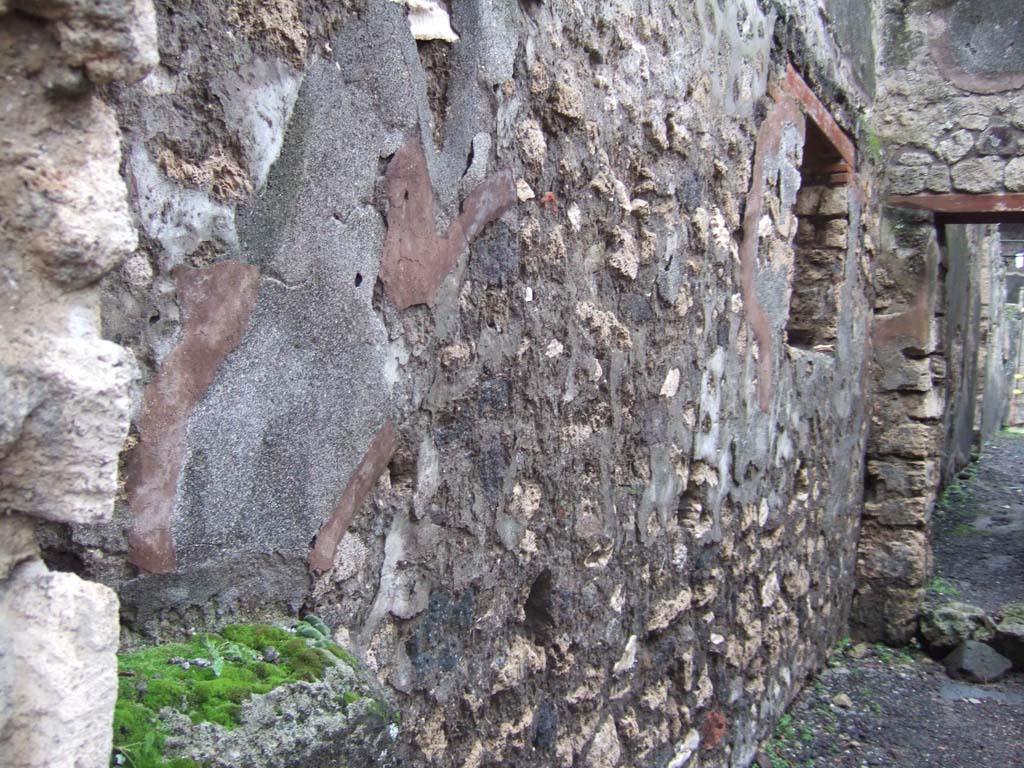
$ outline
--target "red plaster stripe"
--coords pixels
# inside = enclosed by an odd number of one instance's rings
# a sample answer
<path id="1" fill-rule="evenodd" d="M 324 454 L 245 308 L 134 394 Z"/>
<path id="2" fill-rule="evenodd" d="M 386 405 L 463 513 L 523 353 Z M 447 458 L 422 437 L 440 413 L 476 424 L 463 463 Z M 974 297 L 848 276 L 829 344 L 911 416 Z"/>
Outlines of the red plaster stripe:
<path id="1" fill-rule="evenodd" d="M 318 532 L 308 560 L 310 570 L 321 574 L 333 568 L 337 547 L 373 485 L 387 467 L 396 447 L 397 437 L 393 423 L 389 419 L 374 437 L 363 459 L 349 481 L 331 516 Z"/>

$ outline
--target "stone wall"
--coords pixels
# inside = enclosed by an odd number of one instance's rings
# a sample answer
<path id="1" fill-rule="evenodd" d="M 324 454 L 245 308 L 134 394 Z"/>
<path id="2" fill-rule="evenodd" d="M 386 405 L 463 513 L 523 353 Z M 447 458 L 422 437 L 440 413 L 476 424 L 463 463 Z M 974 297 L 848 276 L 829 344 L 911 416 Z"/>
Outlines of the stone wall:
<path id="1" fill-rule="evenodd" d="M 99 87 L 115 82 L 136 81 L 156 62 L 154 9 L 146 2 L 110 2 L 96 8 L 90 3 L 50 2 L 46 3 L 0 3 L 0 56 L 5 77 L 0 82 L 2 152 L 0 159 L 0 271 L 4 285 L 0 313 L 3 342 L 0 346 L 0 751 L 5 766 L 100 766 L 109 763 L 112 718 L 117 689 L 115 653 L 119 637 L 118 600 L 113 590 L 70 573 L 50 571 L 42 562 L 34 528 L 39 519 L 87 527 L 110 520 L 118 487 L 117 458 L 126 435 L 136 366 L 132 353 L 102 337 L 99 318 L 100 279 L 136 248 L 136 235 L 120 170 L 119 128 L 114 110 L 99 97 Z"/>
<path id="2" fill-rule="evenodd" d="M 1024 191 L 1024 50 L 1019 43 L 1023 32 L 1017 0 L 942 3 L 931 0 L 885 0 L 881 22 L 883 74 L 880 78 L 873 127 L 887 144 L 890 163 L 887 176 L 888 193 L 898 195 L 929 193 L 995 193 Z"/>
<path id="3" fill-rule="evenodd" d="M 981 227 L 937 229 L 927 214 L 878 210 L 876 193 L 1015 191 L 1024 120 L 1019 61 L 956 58 L 963 39 L 987 40 L 986 21 L 950 4 L 881 2 L 882 67 L 876 68 L 871 4 L 794 0 L 667 3 L 610 2 L 161 0 L 102 4 L 49 3 L 33 17 L 0 3 L 0 54 L 9 65 L 2 185 L 4 272 L 14 300 L 0 308 L 12 341 L 0 354 L 1 597 L 4 701 L 0 732 L 25 765 L 56 764 L 40 738 L 89 766 L 107 762 L 118 593 L 125 645 L 246 619 L 317 611 L 396 693 L 409 765 L 745 765 L 792 695 L 846 629 L 896 642 L 909 638 L 930 568 L 929 524 L 936 491 L 995 425 L 1011 344 L 991 232 Z M 74 685 L 58 707 L 52 689 L 23 677 L 37 667 Z"/>
<path id="4" fill-rule="evenodd" d="M 891 209 L 884 211 L 875 280 L 874 395 L 853 629 L 860 636 L 900 643 L 915 633 L 917 609 L 931 572 L 930 517 L 937 493 L 969 460 L 979 440 L 995 431 L 1007 392 L 996 372 L 1002 326 L 985 307 L 1001 306 L 1002 276 L 991 233 L 984 226 L 937 226 L 931 214 Z M 927 194 L 997 194 L 1020 191 L 1016 165 L 1023 162 L 1024 97 L 1021 62 L 1016 55 L 996 54 L 997 43 L 1018 24 L 1012 2 L 938 3 L 923 1 L 881 3 L 881 49 L 877 95 L 871 119 L 871 153 L 886 166 L 884 193 L 896 196 Z"/>
<path id="5" fill-rule="evenodd" d="M 229 616 L 317 610 L 399 695 L 413 765 L 743 765 L 802 680 L 846 630 L 863 487 L 870 279 L 868 174 L 798 195 L 805 132 L 830 110 L 850 136 L 865 98 L 816 4 L 791 0 L 766 9 L 748 0 L 686 6 L 458 1 L 428 16 L 414 2 L 269 3 L 158 3 L 160 65 L 138 85 L 111 87 L 140 245 L 103 285 L 103 334 L 133 351 L 143 377 L 121 470 L 124 485 L 111 524 L 45 526 L 45 557 L 117 588 L 129 639 L 221 623 Z M 813 245 L 828 291 L 829 337 L 809 345 L 786 333 L 803 250 Z M 792 56 L 822 100 L 811 118 L 785 67 Z"/>

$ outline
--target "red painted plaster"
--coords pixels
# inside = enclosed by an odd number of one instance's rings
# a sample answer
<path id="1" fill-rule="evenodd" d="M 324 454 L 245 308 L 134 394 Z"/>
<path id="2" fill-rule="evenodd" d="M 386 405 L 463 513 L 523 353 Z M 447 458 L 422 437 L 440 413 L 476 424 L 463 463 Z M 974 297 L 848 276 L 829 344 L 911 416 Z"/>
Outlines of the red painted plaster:
<path id="1" fill-rule="evenodd" d="M 176 559 L 171 529 L 178 480 L 184 463 L 186 421 L 213 381 L 220 365 L 241 340 L 258 295 L 259 272 L 256 267 L 234 262 L 225 262 L 203 269 L 177 267 L 173 273 L 183 317 L 181 341 L 167 357 L 146 389 L 136 422 L 140 441 L 128 456 L 124 476 L 131 517 L 128 560 L 144 571 L 160 574 L 175 571 Z"/>
<path id="2" fill-rule="evenodd" d="M 418 304 L 432 305 L 437 290 L 468 244 L 491 222 L 508 210 L 517 201 L 511 170 L 501 171 L 482 182 L 464 201 L 461 212 L 443 236 L 437 234 L 435 228 L 435 200 L 422 145 L 418 139 L 412 139 L 398 150 L 388 165 L 386 176 L 389 203 L 387 231 L 379 274 L 389 299 L 400 310 Z"/>
<path id="3" fill-rule="evenodd" d="M 766 157 L 778 155 L 783 125 L 788 122 L 794 124 L 802 133 L 804 129 L 804 119 L 794 100 L 781 96 L 758 131 L 750 189 L 747 195 L 743 221 L 743 237 L 739 250 L 741 265 L 741 293 L 746 316 L 758 344 L 759 361 L 758 378 L 758 395 L 760 408 L 765 412 L 769 409 L 772 387 L 773 365 L 773 341 L 770 322 L 757 296 L 754 281 L 758 249 L 758 224 L 762 213 L 766 181 L 764 168 Z"/>

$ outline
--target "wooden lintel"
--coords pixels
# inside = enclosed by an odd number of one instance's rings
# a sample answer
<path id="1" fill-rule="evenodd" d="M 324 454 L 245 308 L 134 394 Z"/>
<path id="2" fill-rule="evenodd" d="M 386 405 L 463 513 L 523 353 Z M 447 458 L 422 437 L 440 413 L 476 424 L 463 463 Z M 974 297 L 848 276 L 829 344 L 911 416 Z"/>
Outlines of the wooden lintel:
<path id="1" fill-rule="evenodd" d="M 888 205 L 895 207 L 929 211 L 945 215 L 966 215 L 981 214 L 997 216 L 1001 214 L 1017 214 L 1024 213 L 1024 193 L 990 194 L 967 194 L 952 193 L 942 194 L 893 195 L 888 198 Z"/>
<path id="2" fill-rule="evenodd" d="M 813 92 L 793 66 L 788 64 L 784 88 L 787 93 L 801 103 L 805 111 L 831 143 L 845 162 L 852 168 L 856 167 L 854 145 L 823 104 Z"/>

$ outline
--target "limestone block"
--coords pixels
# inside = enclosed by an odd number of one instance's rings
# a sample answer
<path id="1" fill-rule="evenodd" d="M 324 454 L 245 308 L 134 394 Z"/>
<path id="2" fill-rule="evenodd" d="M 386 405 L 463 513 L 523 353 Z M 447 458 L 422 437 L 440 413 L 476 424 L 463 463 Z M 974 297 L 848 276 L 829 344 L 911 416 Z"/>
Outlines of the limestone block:
<path id="1" fill-rule="evenodd" d="M 18 565 L 9 579 L 0 584 L 0 753 L 7 768 L 99 768 L 109 763 L 111 748 L 113 711 L 117 693 L 116 655 L 119 632 L 118 601 L 113 591 L 102 585 L 81 580 L 76 574 L 49 572 L 39 559 Z"/>
<path id="2" fill-rule="evenodd" d="M 890 169 L 888 175 L 890 191 L 894 194 L 901 194 L 905 195 L 919 193 L 923 191 L 927 182 L 929 171 L 927 166 L 898 166 Z"/>
<path id="3" fill-rule="evenodd" d="M 897 157 L 896 162 L 901 165 L 908 166 L 924 166 L 932 164 L 934 160 L 930 153 L 919 150 L 914 150 L 908 149 L 901 152 Z"/>
<path id="4" fill-rule="evenodd" d="M 13 262 L 19 251 L 28 255 L 33 265 L 65 287 L 79 287 L 92 283 L 133 252 L 138 242 L 120 172 L 120 134 L 114 110 L 92 94 L 75 100 L 59 100 L 48 97 L 45 77 L 28 77 L 28 72 L 14 70 L 25 77 L 9 77 L 0 82 L 0 101 L 11 106 L 0 117 L 0 133 L 8 144 L 0 161 L 0 216 L 6 220 L 5 229 L 12 235 L 12 244 L 0 256 L 0 263 Z M 31 45 L 41 58 L 58 58 L 60 54 L 42 26 L 20 18 L 0 28 L 0 62 L 15 68 L 18 62 L 7 60 L 24 46 Z"/>
<path id="5" fill-rule="evenodd" d="M 995 192 L 1001 190 L 1002 182 L 1004 161 L 997 157 L 987 157 L 963 160 L 952 167 L 952 181 L 955 189 L 972 193 Z"/>
<path id="6" fill-rule="evenodd" d="M 11 571 L 20 563 L 38 556 L 39 549 L 34 532 L 35 522 L 30 518 L 13 513 L 0 515 L 0 580 L 7 579 Z"/>
<path id="7" fill-rule="evenodd" d="M 822 194 L 825 189 L 823 186 L 809 185 L 802 186 L 798 192 L 795 209 L 797 216 L 805 216 L 814 215 L 817 213 Z"/>
<path id="8" fill-rule="evenodd" d="M 907 588 L 885 583 L 872 583 L 864 581 L 863 574 L 859 580 L 851 614 L 851 623 L 857 636 L 899 644 L 906 643 L 917 632 L 917 616 L 924 592 L 922 587 Z"/>
<path id="9" fill-rule="evenodd" d="M 834 219 L 826 222 L 822 229 L 822 245 L 831 248 L 846 249 L 848 240 L 848 229 L 849 227 L 847 219 Z"/>
<path id="10" fill-rule="evenodd" d="M 901 456 L 912 458 L 927 458 L 938 454 L 942 445 L 942 424 L 909 422 L 910 423 L 885 423 L 874 425 L 870 439 L 869 451 L 878 454 Z"/>
<path id="11" fill-rule="evenodd" d="M 1016 669 L 1024 671 L 1024 601 L 1006 604 L 999 609 L 1000 620 L 996 628 L 995 647 L 1013 662 Z"/>
<path id="12" fill-rule="evenodd" d="M 929 168 L 926 186 L 929 191 L 938 193 L 949 192 L 952 188 L 950 172 L 947 166 L 943 165 L 934 165 Z"/>
<path id="13" fill-rule="evenodd" d="M 938 658 L 950 652 L 964 641 L 969 640 L 987 641 L 993 637 L 993 624 L 983 609 L 970 604 L 959 602 L 951 602 L 940 605 L 927 605 L 922 608 L 920 619 L 920 632 L 927 648 L 932 655 Z"/>
<path id="14" fill-rule="evenodd" d="M 894 586 L 914 587 L 923 583 L 928 572 L 929 560 L 929 545 L 926 533 L 918 530 L 882 528 L 873 524 L 864 526 L 859 547 L 860 552 L 859 575 L 863 578 L 875 581 L 885 582 Z"/>
<path id="15" fill-rule="evenodd" d="M 967 130 L 960 130 L 955 132 L 938 144 L 937 151 L 938 156 L 947 163 L 956 163 L 968 154 L 974 145 L 974 138 L 972 133 Z"/>
<path id="16" fill-rule="evenodd" d="M 865 503 L 864 512 L 865 516 L 876 519 L 880 524 L 888 527 L 919 526 L 925 526 L 931 517 L 934 499 L 930 497 L 913 497 L 909 498 L 892 498 L 881 501 Z"/>
<path id="17" fill-rule="evenodd" d="M 886 498 L 916 496 L 923 496 L 929 493 L 934 493 L 939 481 L 939 462 L 933 459 L 919 460 L 911 460 L 895 458 L 872 458 L 867 465 L 867 473 L 873 484 L 876 498 Z"/>
<path id="18" fill-rule="evenodd" d="M 1011 159 L 1006 165 L 1004 171 L 1004 184 L 1007 190 L 1015 192 L 1024 191 L 1024 158 L 1018 158 Z"/>
<path id="19" fill-rule="evenodd" d="M 62 51 L 70 65 L 84 67 L 90 79 L 99 84 L 116 80 L 135 82 L 149 72 L 159 61 L 156 18 L 152 0 L 107 0 L 101 3 L 90 0 L 37 0 L 30 2 L 14 2 L 27 12 L 53 21 Z"/>
<path id="20" fill-rule="evenodd" d="M 831 216 L 846 215 L 849 209 L 848 188 L 844 186 L 824 187 L 819 201 L 818 214 L 824 216 Z"/>
<path id="21" fill-rule="evenodd" d="M 65 522 L 92 523 L 110 520 L 117 488 L 117 458 L 127 432 L 131 402 L 129 388 L 137 373 L 133 355 L 122 347 L 100 339 L 41 337 L 31 347 L 19 341 L 0 354 L 0 383 L 13 382 L 13 386 L 0 386 L 0 421 L 8 422 L 8 448 L 0 453 L 0 506 L 46 519 Z"/>

